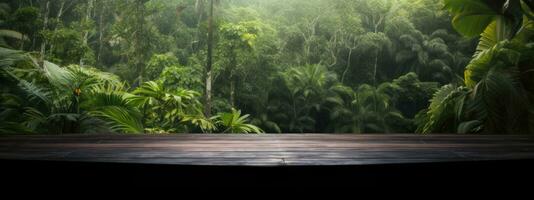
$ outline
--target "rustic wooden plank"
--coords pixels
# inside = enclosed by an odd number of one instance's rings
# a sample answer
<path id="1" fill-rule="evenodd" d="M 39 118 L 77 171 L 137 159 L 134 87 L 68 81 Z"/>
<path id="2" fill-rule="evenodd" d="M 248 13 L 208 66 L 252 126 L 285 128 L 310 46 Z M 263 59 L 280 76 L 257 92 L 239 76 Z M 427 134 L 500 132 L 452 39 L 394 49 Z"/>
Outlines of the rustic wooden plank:
<path id="1" fill-rule="evenodd" d="M 150 136 L 142 135 L 137 136 L 127 135 L 73 135 L 51 136 L 0 136 L 0 159 L 45 160 L 52 160 L 98 162 L 138 163 L 161 164 L 200 165 L 248 165 L 257 166 L 302 165 L 357 165 L 399 163 L 489 160 L 534 159 L 534 137 L 530 136 L 452 135 L 418 135 L 398 134 L 390 135 L 314 134 L 234 135 L 218 135 L 185 134 L 181 135 Z"/>

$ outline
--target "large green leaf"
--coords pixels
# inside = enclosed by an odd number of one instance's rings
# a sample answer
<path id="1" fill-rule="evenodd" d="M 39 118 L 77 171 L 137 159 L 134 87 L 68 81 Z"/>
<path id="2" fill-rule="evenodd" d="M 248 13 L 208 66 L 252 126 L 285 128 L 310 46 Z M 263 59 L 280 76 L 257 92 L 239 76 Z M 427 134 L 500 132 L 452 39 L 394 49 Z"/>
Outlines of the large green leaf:
<path id="1" fill-rule="evenodd" d="M 449 10 L 454 15 L 452 23 L 455 29 L 463 35 L 469 37 L 473 37 L 477 36 L 483 32 L 489 24 L 493 22 L 500 13 L 490 7 L 485 1 L 481 0 L 444 0 L 445 8 Z"/>
<path id="2" fill-rule="evenodd" d="M 475 55 L 476 56 L 482 52 L 488 50 L 492 48 L 498 43 L 504 40 L 509 39 L 510 39 L 510 29 L 505 21 L 506 20 L 502 17 L 496 17 L 496 20 L 495 20 L 488 26 L 487 27 L 481 35 L 480 41 L 477 47 Z"/>
<path id="3" fill-rule="evenodd" d="M 469 64 L 464 72 L 465 76 L 465 83 L 468 87 L 473 88 L 485 77 L 490 70 L 497 69 L 502 69 L 514 67 L 518 64 L 521 54 L 520 52 L 508 46 L 513 45 L 508 41 L 505 40 L 498 43 L 491 48 L 480 52 L 476 56 Z"/>
<path id="4" fill-rule="evenodd" d="M 470 107 L 476 118 L 484 124 L 484 131 L 490 133 L 498 134 L 509 133 L 513 133 L 513 130 L 520 131 L 522 125 L 517 123 L 521 121 L 521 113 L 528 112 L 524 109 L 527 101 L 523 95 L 523 91 L 518 81 L 517 74 L 509 70 L 505 71 L 497 69 L 491 69 L 479 82 L 474 89 L 472 94 L 473 98 L 472 104 Z"/>

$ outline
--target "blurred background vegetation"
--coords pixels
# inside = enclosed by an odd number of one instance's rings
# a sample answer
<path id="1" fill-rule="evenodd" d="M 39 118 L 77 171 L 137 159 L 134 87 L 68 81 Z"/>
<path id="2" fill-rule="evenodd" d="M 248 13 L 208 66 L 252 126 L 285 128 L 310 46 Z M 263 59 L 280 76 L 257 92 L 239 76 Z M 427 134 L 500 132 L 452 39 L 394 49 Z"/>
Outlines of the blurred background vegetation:
<path id="1" fill-rule="evenodd" d="M 77 133 L 127 133 L 138 134 L 193 133 L 463 133 L 519 134 L 534 132 L 534 42 L 534 1 L 529 0 L 214 0 L 5 0 L 0 6 L 0 133 L 56 134 Z M 208 68 L 208 45 L 213 47 L 213 66 Z M 206 89 L 208 82 L 213 85 L 211 90 Z M 209 36 L 210 28 L 213 33 L 211 41 Z M 213 5 L 213 18 L 209 14 Z"/>

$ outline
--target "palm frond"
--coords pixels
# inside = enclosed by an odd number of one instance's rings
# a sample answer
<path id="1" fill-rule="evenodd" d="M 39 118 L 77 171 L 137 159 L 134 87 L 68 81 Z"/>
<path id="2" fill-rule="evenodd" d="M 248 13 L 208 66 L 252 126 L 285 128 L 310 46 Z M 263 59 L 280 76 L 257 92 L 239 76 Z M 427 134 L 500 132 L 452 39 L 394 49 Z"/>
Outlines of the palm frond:
<path id="1" fill-rule="evenodd" d="M 139 114 L 127 109 L 121 107 L 115 106 L 106 106 L 94 111 L 90 111 L 90 115 L 101 118 L 105 120 L 109 126 L 111 130 L 119 132 L 128 133 L 140 134 L 144 132 L 144 127 L 140 119 Z"/>
<path id="2" fill-rule="evenodd" d="M 40 128 L 42 128 L 47 125 L 48 121 L 47 120 L 47 116 L 40 111 L 35 108 L 31 107 L 27 107 L 25 108 L 24 109 L 23 115 L 25 119 L 26 120 L 22 123 L 31 130 L 36 130 Z M 41 132 L 41 130 L 38 131 Z"/>
<path id="3" fill-rule="evenodd" d="M 19 82 L 20 88 L 24 90 L 28 96 L 30 101 L 35 101 L 42 102 L 47 105 L 52 105 L 53 102 L 51 92 L 46 89 L 48 88 L 41 87 L 33 83 L 21 79 Z"/>
<path id="4" fill-rule="evenodd" d="M 0 68 L 10 67 L 14 65 L 15 63 L 19 61 L 24 60 L 27 58 L 23 52 L 15 50 L 4 48 L 0 47 Z"/>
<path id="5" fill-rule="evenodd" d="M 33 131 L 22 124 L 17 122 L 13 122 L 3 121 L 1 122 L 0 123 L 0 134 L 29 134 L 34 133 Z"/>
<path id="6" fill-rule="evenodd" d="M 0 30 L 0 37 L 6 37 L 15 39 L 20 40 L 28 40 L 28 37 L 25 35 L 19 32 L 11 30 L 1 29 Z"/>
<path id="7" fill-rule="evenodd" d="M 50 83 L 51 84 L 55 87 L 59 89 L 72 89 L 72 85 L 74 85 L 73 80 L 74 79 L 73 75 L 63 68 L 53 63 L 46 61 L 44 61 L 43 70 L 45 75 Z"/>

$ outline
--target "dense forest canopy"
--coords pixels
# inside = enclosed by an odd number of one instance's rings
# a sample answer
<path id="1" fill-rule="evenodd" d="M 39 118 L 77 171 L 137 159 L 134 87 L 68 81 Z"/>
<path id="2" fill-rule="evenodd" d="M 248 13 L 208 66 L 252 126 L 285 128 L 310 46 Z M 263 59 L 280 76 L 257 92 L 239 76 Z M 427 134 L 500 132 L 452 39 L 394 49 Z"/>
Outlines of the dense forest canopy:
<path id="1" fill-rule="evenodd" d="M 484 133 L 501 134 L 534 133 L 534 0 L 106 0 L 3 0 L 0 7 L 0 133 L 62 134 L 67 133 L 299 133 Z"/>

